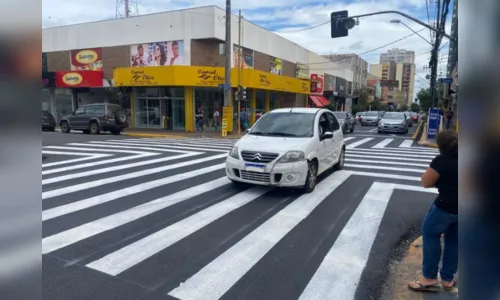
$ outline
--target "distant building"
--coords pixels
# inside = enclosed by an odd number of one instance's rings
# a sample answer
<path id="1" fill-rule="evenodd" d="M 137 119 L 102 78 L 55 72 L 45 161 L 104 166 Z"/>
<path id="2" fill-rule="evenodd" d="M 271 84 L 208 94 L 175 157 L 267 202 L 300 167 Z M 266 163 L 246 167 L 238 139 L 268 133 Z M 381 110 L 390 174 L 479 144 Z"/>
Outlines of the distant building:
<path id="1" fill-rule="evenodd" d="M 353 71 L 353 90 L 359 89 L 365 86 L 366 84 L 367 77 L 369 65 L 367 61 L 355 54 L 333 54 L 331 55 L 322 55 L 326 58 L 339 65 L 339 69 L 347 69 Z"/>
<path id="2" fill-rule="evenodd" d="M 370 73 L 375 76 L 379 78 L 383 81 L 386 80 L 397 80 L 399 84 L 398 87 L 393 89 L 394 93 L 398 91 L 402 92 L 405 96 L 405 101 L 409 106 L 413 102 L 413 98 L 415 77 L 415 65 L 411 63 L 400 63 L 391 62 L 384 64 L 376 64 L 370 66 Z M 383 94 L 382 98 L 386 98 L 389 89 L 385 90 L 383 88 L 382 93 Z M 398 93 L 398 100 L 402 96 Z"/>
<path id="3" fill-rule="evenodd" d="M 404 49 L 394 48 L 395 49 L 389 50 L 385 53 L 380 54 L 380 59 L 379 63 L 381 64 L 385 64 L 390 62 L 415 64 L 415 51 L 408 50 Z"/>

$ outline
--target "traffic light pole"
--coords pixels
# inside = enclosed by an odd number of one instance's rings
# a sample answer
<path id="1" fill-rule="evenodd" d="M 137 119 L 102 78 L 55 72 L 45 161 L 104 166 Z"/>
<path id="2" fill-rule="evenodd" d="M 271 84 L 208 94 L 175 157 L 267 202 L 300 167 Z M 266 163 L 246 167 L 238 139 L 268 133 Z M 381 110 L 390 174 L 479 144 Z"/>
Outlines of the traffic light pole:
<path id="1" fill-rule="evenodd" d="M 225 58 L 225 74 L 224 95 L 224 106 L 230 106 L 231 104 L 231 47 L 232 43 L 231 42 L 231 0 L 226 0 L 225 27 L 226 32 L 225 33 L 225 52 L 224 50 Z"/>
<path id="2" fill-rule="evenodd" d="M 437 88 L 437 76 L 438 62 L 440 42 L 441 41 L 440 34 L 440 30 L 435 32 L 436 34 L 430 60 L 431 74 L 430 85 L 432 104 L 431 108 L 435 108 L 436 104 Z M 441 18 L 440 5 L 441 7 L 441 1 L 437 0 L 436 23 L 438 29 L 440 28 Z"/>

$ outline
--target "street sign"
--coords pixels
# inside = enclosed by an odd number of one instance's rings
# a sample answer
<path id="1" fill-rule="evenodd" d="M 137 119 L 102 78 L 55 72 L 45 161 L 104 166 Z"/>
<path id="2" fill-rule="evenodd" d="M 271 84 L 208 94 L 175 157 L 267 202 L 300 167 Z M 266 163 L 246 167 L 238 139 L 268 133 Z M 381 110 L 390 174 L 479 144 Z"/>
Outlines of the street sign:
<path id="1" fill-rule="evenodd" d="M 223 137 L 227 136 L 227 131 L 228 127 L 227 129 L 228 125 L 227 127 L 228 124 L 227 119 L 223 119 L 222 122 L 222 135 Z"/>
<path id="2" fill-rule="evenodd" d="M 334 12 L 331 13 L 331 37 L 333 38 L 344 37 L 348 36 L 348 29 L 345 23 L 346 23 L 347 19 L 343 19 L 339 21 L 337 21 L 337 19 L 342 18 L 347 18 L 348 16 L 348 12 L 349 11 L 345 10 L 344 11 L 340 11 Z"/>
<path id="3" fill-rule="evenodd" d="M 440 110 L 437 108 L 429 108 L 428 118 L 427 127 L 427 138 L 428 140 L 433 139 L 435 139 L 439 130 L 440 124 L 441 115 L 440 114 Z"/>
<path id="4" fill-rule="evenodd" d="M 380 80 L 380 86 L 382 87 L 386 87 L 399 88 L 399 81 L 397 80 Z"/>
<path id="5" fill-rule="evenodd" d="M 450 84 L 454 81 L 453 80 L 452 78 L 440 78 L 439 80 L 441 83 Z"/>

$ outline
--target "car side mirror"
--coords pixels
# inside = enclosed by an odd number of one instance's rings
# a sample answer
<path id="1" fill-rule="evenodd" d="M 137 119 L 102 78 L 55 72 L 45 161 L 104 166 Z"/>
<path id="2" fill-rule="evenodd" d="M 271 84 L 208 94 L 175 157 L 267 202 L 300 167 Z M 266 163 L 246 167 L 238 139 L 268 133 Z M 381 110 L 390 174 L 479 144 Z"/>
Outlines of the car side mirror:
<path id="1" fill-rule="evenodd" d="M 326 132 L 325 132 L 322 137 L 324 139 L 334 138 L 333 137 L 333 132 L 328 132 L 330 131 Z"/>
<path id="2" fill-rule="evenodd" d="M 248 133 L 251 131 L 251 128 L 248 128 L 245 130 L 247 134 Z"/>

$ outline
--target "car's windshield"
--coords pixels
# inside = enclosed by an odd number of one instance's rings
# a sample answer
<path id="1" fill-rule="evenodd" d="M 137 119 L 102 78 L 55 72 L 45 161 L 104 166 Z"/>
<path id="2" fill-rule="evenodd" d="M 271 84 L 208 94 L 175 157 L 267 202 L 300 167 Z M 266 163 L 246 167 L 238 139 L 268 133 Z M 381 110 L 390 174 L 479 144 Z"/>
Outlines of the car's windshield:
<path id="1" fill-rule="evenodd" d="M 356 113 L 356 116 L 360 116 L 364 115 L 364 112 L 360 112 Z"/>
<path id="2" fill-rule="evenodd" d="M 387 112 L 383 115 L 383 119 L 389 119 L 400 120 L 404 120 L 405 118 L 404 113 Z"/>
<path id="3" fill-rule="evenodd" d="M 380 114 L 377 112 L 369 112 L 365 113 L 365 116 L 377 116 Z"/>
<path id="4" fill-rule="evenodd" d="M 314 133 L 314 124 L 315 114 L 307 113 L 300 113 L 284 112 L 282 113 L 269 113 L 260 118 L 259 120 L 251 130 L 249 134 L 252 135 L 278 136 L 295 137 L 312 137 Z"/>
<path id="5" fill-rule="evenodd" d="M 417 116 L 417 113 L 415 112 L 411 112 L 411 116 Z"/>
<path id="6" fill-rule="evenodd" d="M 346 117 L 346 112 L 334 112 L 335 116 L 339 119 L 345 119 Z"/>

